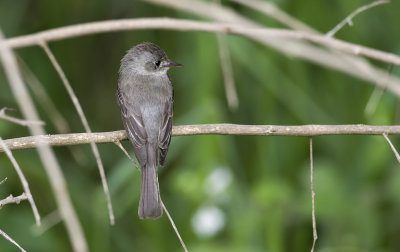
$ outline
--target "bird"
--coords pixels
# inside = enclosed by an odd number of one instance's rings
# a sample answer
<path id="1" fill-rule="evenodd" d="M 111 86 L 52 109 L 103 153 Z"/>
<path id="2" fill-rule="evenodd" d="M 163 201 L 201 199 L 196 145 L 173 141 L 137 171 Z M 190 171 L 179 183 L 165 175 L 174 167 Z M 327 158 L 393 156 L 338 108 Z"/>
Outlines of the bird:
<path id="1" fill-rule="evenodd" d="M 163 50 L 155 44 L 150 42 L 144 42 L 129 49 L 121 61 L 119 72 L 118 86 L 116 95 L 122 118 L 122 121 L 135 155 L 141 167 L 141 190 L 138 211 L 138 215 L 140 219 L 156 219 L 162 216 L 162 210 L 157 171 L 158 165 L 165 166 L 167 155 L 171 139 L 172 124 L 174 100 L 173 89 L 170 79 L 167 73 L 171 67 L 179 67 L 183 65 L 171 61 Z"/>

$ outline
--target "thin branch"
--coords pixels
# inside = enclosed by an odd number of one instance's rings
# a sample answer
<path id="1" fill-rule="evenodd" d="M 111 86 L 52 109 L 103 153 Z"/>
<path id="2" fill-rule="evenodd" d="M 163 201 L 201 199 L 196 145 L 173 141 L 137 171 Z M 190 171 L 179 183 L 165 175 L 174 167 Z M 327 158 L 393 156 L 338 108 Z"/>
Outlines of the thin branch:
<path id="1" fill-rule="evenodd" d="M 353 25 L 352 20 L 355 16 L 371 8 L 375 7 L 379 5 L 391 3 L 390 2 L 389 0 L 379 0 L 363 6 L 362 6 L 358 8 L 354 11 L 348 16 L 338 24 L 330 31 L 325 35 L 328 37 L 332 37 L 341 29 L 347 24 L 351 26 Z"/>
<path id="2" fill-rule="evenodd" d="M 27 64 L 20 58 L 18 58 L 18 62 L 21 68 L 21 71 L 25 79 L 28 86 L 33 93 L 34 96 L 36 96 L 37 100 L 45 112 L 49 119 L 55 127 L 58 133 L 62 134 L 71 132 L 69 125 L 67 121 L 63 116 L 61 112 L 59 111 L 49 95 L 43 85 L 31 70 Z M 79 164 L 83 166 L 87 161 L 87 157 L 79 150 L 75 148 L 71 148 L 70 150 L 74 158 Z"/>
<path id="3" fill-rule="evenodd" d="M 2 42 L 11 47 L 23 47 L 35 45 L 39 45 L 45 41 L 47 42 L 85 35 L 94 34 L 105 32 L 111 32 L 128 30 L 157 29 L 168 29 L 182 31 L 200 31 L 218 33 L 229 33 L 248 37 L 261 36 L 276 39 L 285 39 L 304 40 L 309 41 L 351 54 L 363 56 L 396 65 L 400 65 L 400 56 L 359 45 L 320 35 L 303 32 L 282 29 L 264 28 L 255 28 L 243 25 L 219 22 L 204 22 L 180 19 L 164 18 L 140 18 L 138 19 L 126 19 L 95 22 L 68 26 L 44 31 L 29 35 L 15 37 Z"/>
<path id="4" fill-rule="evenodd" d="M 14 240 L 2 230 L 0 228 L 0 234 L 6 239 L 12 243 L 20 249 L 20 251 L 25 252 L 27 251 L 25 250 Z"/>
<path id="5" fill-rule="evenodd" d="M 29 197 L 27 196 L 25 192 L 19 196 L 15 197 L 12 195 L 11 194 L 6 198 L 2 200 L 0 200 L 0 208 L 7 204 L 18 204 L 22 201 L 24 200 L 28 200 Z"/>
<path id="6" fill-rule="evenodd" d="M 317 238 L 318 239 L 316 226 L 315 209 L 315 196 L 313 178 L 313 169 L 314 171 L 313 164 L 313 154 L 312 141 L 312 137 L 309 137 L 310 155 L 310 187 L 311 191 L 312 209 L 312 218 L 313 238 L 313 242 L 311 250 L 311 252 L 313 252 L 316 242 Z"/>
<path id="7" fill-rule="evenodd" d="M 235 83 L 232 64 L 231 60 L 230 53 L 226 37 L 226 35 L 222 34 L 216 34 L 218 49 L 223 78 L 224 84 L 225 94 L 230 110 L 235 110 L 239 107 L 239 102 L 236 88 Z M 221 5 L 221 0 L 215 0 L 213 1 L 219 5 Z"/>
<path id="8" fill-rule="evenodd" d="M 147 0 L 148 2 L 157 3 L 172 4 L 174 8 L 180 8 L 183 6 L 197 14 L 219 20 L 223 19 L 222 23 L 199 22 L 188 20 L 184 20 L 165 18 L 155 18 L 135 19 L 115 20 L 89 23 L 70 26 L 39 32 L 34 34 L 11 38 L 3 42 L 12 47 L 23 47 L 37 45 L 45 41 L 51 41 L 92 34 L 104 32 L 111 32 L 127 30 L 144 29 L 169 29 L 183 31 L 201 31 L 240 34 L 249 38 L 270 46 L 284 53 L 352 75 L 375 85 L 379 85 L 386 74 L 380 69 L 375 67 L 358 57 L 356 58 L 359 66 L 354 66 L 355 60 L 343 59 L 343 56 L 312 45 L 288 40 L 281 40 L 284 38 L 271 34 L 271 32 L 269 37 L 264 29 L 264 36 L 260 37 L 260 29 L 253 33 L 253 29 L 257 29 L 256 24 L 240 16 L 232 11 L 205 2 L 182 0 L 177 1 Z M 388 89 L 400 98 L 400 79 L 393 75 L 388 83 Z M 360 55 L 364 52 L 363 47 L 355 45 L 347 48 Z M 389 54 L 388 59 L 400 63 L 400 57 L 393 54 Z M 303 36 L 292 31 L 290 35 L 300 38 Z M 237 22 L 242 25 L 228 24 L 225 22 Z M 386 57 L 379 53 L 379 57 Z M 268 31 L 276 31 L 274 28 Z M 322 36 L 325 39 L 333 39 Z M 212 6 L 213 12 L 209 11 Z M 248 27 L 252 26 L 256 28 Z"/>
<path id="9" fill-rule="evenodd" d="M 268 2 L 256 0 L 230 0 L 232 1 L 249 7 L 255 10 L 263 13 L 273 18 L 283 24 L 295 30 L 306 31 L 313 33 L 320 33 L 313 29 L 306 24 L 296 19 L 284 12 L 279 9 L 276 5 L 271 2 Z M 365 111 L 366 115 L 370 115 L 374 112 L 379 101 L 384 92 L 387 88 L 386 85 L 390 80 L 390 75 L 393 65 L 390 65 L 388 78 L 378 78 L 379 83 L 375 85 L 374 90 L 367 104 Z M 361 72 L 365 72 L 368 77 L 372 72 L 365 68 L 369 63 L 362 60 L 356 57 L 349 55 L 343 55 L 343 59 L 349 62 L 355 66 L 351 69 L 357 69 Z M 383 2 L 377 1 L 381 3 Z"/>
<path id="10" fill-rule="evenodd" d="M 120 142 L 121 141 L 115 141 L 114 143 L 121 149 L 128 158 L 134 165 L 137 170 L 141 173 L 141 169 L 139 165 L 138 164 L 135 159 L 132 158 Z"/>
<path id="11" fill-rule="evenodd" d="M 379 102 L 385 90 L 379 87 L 380 86 L 375 86 L 375 87 L 367 103 L 364 111 L 365 115 L 370 116 L 375 112 Z"/>
<path id="12" fill-rule="evenodd" d="M 4 179 L 0 181 L 0 185 L 6 182 L 7 181 L 7 177 L 4 178 Z"/>
<path id="13" fill-rule="evenodd" d="M 310 136 L 333 135 L 380 135 L 385 134 L 396 135 L 400 135 L 400 126 L 379 126 L 355 124 L 343 125 L 313 125 L 291 126 L 269 125 L 248 125 L 226 124 L 201 124 L 199 125 L 194 125 L 174 126 L 172 132 L 173 136 L 204 135 L 240 135 L 263 136 Z M 47 144 L 51 146 L 62 146 L 96 143 L 115 143 L 119 141 L 126 140 L 127 136 L 125 130 L 118 131 L 91 133 L 79 133 L 33 136 L 23 137 L 4 140 L 5 143 L 10 150 L 34 148 L 43 144 Z M 0 152 L 4 152 L 4 148 L 0 148 Z"/>
<path id="14" fill-rule="evenodd" d="M 173 220 L 164 204 L 162 200 L 161 199 L 161 204 L 163 209 L 167 216 L 178 238 L 185 252 L 187 252 L 188 251 L 186 246 L 182 238 L 181 237 L 179 232 Z M 119 141 L 115 141 L 114 143 L 119 147 L 128 158 L 135 166 L 137 170 L 141 173 L 141 169 L 140 168 L 135 161 L 129 154 Z"/>
<path id="15" fill-rule="evenodd" d="M 57 204 L 67 230 L 73 249 L 78 252 L 84 252 L 88 251 L 88 247 L 85 238 L 68 193 L 65 180 L 58 162 L 52 149 L 44 143 L 39 145 L 37 149 L 40 158 L 49 177 L 49 181 L 53 190 Z M 21 110 L 23 117 L 30 121 L 38 121 L 39 117 L 34 104 L 22 79 L 17 63 L 16 59 L 12 51 L 4 41 L 1 29 L 0 30 L 0 60 L 2 61 L 5 71 L 6 77 L 8 78 L 11 89 Z M 28 128 L 32 136 L 39 135 L 45 135 L 45 129 L 40 125 L 33 125 L 29 124 Z"/>
<path id="16" fill-rule="evenodd" d="M 389 80 L 392 73 L 393 67 L 393 65 L 389 65 L 389 68 L 387 72 L 387 79 L 380 85 L 375 86 L 374 90 L 369 99 L 366 106 L 365 111 L 364 109 L 365 114 L 369 116 L 372 115 L 375 111 L 382 96 L 387 89 L 387 83 Z"/>
<path id="17" fill-rule="evenodd" d="M 220 60 L 223 76 L 224 83 L 225 93 L 228 103 L 229 108 L 232 110 L 236 110 L 239 105 L 239 101 L 235 83 L 232 64 L 230 54 L 225 35 L 221 34 L 217 34 L 217 38 L 218 48 Z"/>
<path id="18" fill-rule="evenodd" d="M 40 216 L 34 200 L 30 190 L 28 182 L 25 177 L 19 165 L 14 157 L 12 153 L 7 147 L 2 138 L 0 136 L 0 146 L 4 149 L 6 154 L 10 160 L 18 175 L 24 190 L 24 193 L 28 200 L 31 206 L 37 226 L 40 226 Z"/>
<path id="19" fill-rule="evenodd" d="M 325 56 L 326 60 L 322 60 L 318 61 L 318 59 L 324 59 L 322 53 L 312 52 L 308 50 L 309 55 L 315 55 L 315 58 L 308 58 L 312 61 L 332 68 L 346 73 L 369 82 L 375 86 L 375 90 L 384 89 L 384 90 L 388 89 L 399 97 L 400 97 L 396 86 L 400 86 L 400 82 L 399 79 L 393 76 L 387 76 L 387 72 L 371 65 L 369 62 L 359 57 L 338 52 L 331 50 L 331 59 L 328 60 L 326 54 Z M 282 11 L 272 3 L 258 0 L 231 0 L 233 1 L 249 7 L 255 10 L 266 14 L 285 25 L 295 30 L 306 31 L 313 33 L 320 33 L 318 32 L 299 20 Z M 372 109 L 372 97 L 371 97 L 368 108 Z M 298 56 L 307 59 L 307 55 Z M 374 92 L 373 97 L 377 96 L 378 92 Z M 153 1 L 164 1 L 162 0 L 150 0 Z"/>
<path id="20" fill-rule="evenodd" d="M 337 52 L 332 50 L 326 50 L 308 43 L 303 43 L 300 41 L 292 41 L 267 37 L 254 36 L 247 36 L 249 38 L 271 47 L 285 54 L 300 58 L 316 64 L 331 68 L 358 78 L 374 85 L 379 85 L 386 76 L 386 72 L 378 68 L 373 66 L 367 61 L 362 58 Z M 233 23 L 255 27 L 262 27 L 228 8 L 216 5 L 216 4 L 204 1 L 186 0 L 145 0 L 148 2 L 169 7 L 176 9 L 190 12 L 203 17 L 226 23 Z M 400 79 L 392 75 L 389 82 L 388 90 L 396 95 L 400 98 Z"/>
<path id="21" fill-rule="evenodd" d="M 44 125 L 45 123 L 42 121 L 30 121 L 17 118 L 6 115 L 5 112 L 6 110 L 10 110 L 9 109 L 4 107 L 5 108 L 0 109 L 0 119 L 2 119 L 22 126 L 26 126 L 30 124 Z"/>
<path id="22" fill-rule="evenodd" d="M 182 238 L 181 237 L 179 232 L 173 220 L 164 204 L 162 200 L 161 201 L 162 207 L 168 218 L 178 238 L 185 252 L 188 252 L 188 250 Z"/>
<path id="23" fill-rule="evenodd" d="M 394 146 L 391 142 L 386 133 L 382 134 L 386 140 L 389 144 L 392 150 L 395 155 L 396 158 L 399 163 L 400 163 L 400 156 L 398 152 Z"/>
<path id="24" fill-rule="evenodd" d="M 153 4 L 171 8 L 174 9 L 189 12 L 210 19 L 220 21 L 220 22 L 241 24 L 248 26 L 257 26 L 256 23 L 240 15 L 234 10 L 210 1 L 186 0 L 143 0 L 146 2 Z"/>
<path id="25" fill-rule="evenodd" d="M 232 1 L 251 8 L 258 11 L 263 13 L 273 18 L 282 24 L 295 30 L 306 31 L 312 33 L 317 33 L 317 31 L 311 28 L 306 24 L 294 18 L 285 12 L 280 9 L 272 2 L 263 1 L 247 0 L 230 0 Z"/>
<path id="26" fill-rule="evenodd" d="M 86 132 L 91 134 L 91 130 L 88 122 L 78 99 L 73 90 L 64 72 L 53 54 L 45 42 L 39 43 L 49 58 L 54 67 L 59 75 L 68 93 L 79 116 Z M 111 199 L 107 182 L 103 164 L 101 160 L 99 151 L 95 143 L 91 141 L 90 146 L 92 151 L 95 157 L 99 172 L 102 184 L 106 199 L 109 217 L 110 222 L 111 226 L 115 224 L 115 219 L 112 206 Z"/>
<path id="27" fill-rule="evenodd" d="M 43 110 L 45 111 L 49 118 L 52 122 L 59 133 L 66 133 L 70 132 L 70 129 L 68 123 L 63 116 L 61 112 L 57 110 L 56 106 L 49 95 L 47 93 L 43 85 L 35 75 L 29 67 L 22 58 L 18 57 L 18 62 L 20 66 L 22 74 L 25 79 L 28 86 L 33 93 L 36 97 Z"/>
<path id="28" fill-rule="evenodd" d="M 337 70 L 366 81 L 372 84 L 377 85 L 381 83 L 381 79 L 385 77 L 385 72 L 369 63 L 360 57 L 355 57 L 349 60 L 349 55 L 344 56 L 309 44 L 279 39 L 272 37 L 261 37 L 253 35 L 248 37 L 269 46 L 286 54 L 301 58 L 314 63 Z M 103 32 L 107 32 L 138 29 L 154 29 L 158 28 L 163 29 L 190 30 L 188 27 L 183 27 L 180 23 L 168 27 L 148 27 L 148 22 L 152 22 L 158 20 L 159 25 L 163 26 L 164 20 L 174 20 L 172 19 L 136 19 L 134 20 L 118 20 L 99 23 L 92 23 L 81 25 L 65 27 L 60 29 L 54 29 L 30 35 L 17 37 L 7 41 L 11 46 L 20 47 L 36 45 L 42 41 L 46 41 L 57 40 L 71 37 Z M 148 0 L 146 1 L 155 4 L 159 4 L 177 9 L 191 12 L 198 15 L 225 23 L 237 23 L 246 26 L 250 26 L 257 27 L 257 24 L 238 14 L 230 9 L 207 2 L 190 0 Z M 392 75 L 388 84 L 388 89 L 400 98 L 400 79 Z M 226 33 L 227 28 L 223 28 L 224 32 Z M 130 21 L 136 24 L 128 24 Z M 218 32 L 209 30 L 209 32 Z M 192 26 L 191 30 L 194 30 Z"/>

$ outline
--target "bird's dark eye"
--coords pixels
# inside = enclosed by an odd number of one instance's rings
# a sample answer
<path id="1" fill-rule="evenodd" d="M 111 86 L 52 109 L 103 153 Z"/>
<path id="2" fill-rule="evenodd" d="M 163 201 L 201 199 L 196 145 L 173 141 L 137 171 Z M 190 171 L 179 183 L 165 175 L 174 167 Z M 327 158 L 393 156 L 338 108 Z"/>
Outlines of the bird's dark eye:
<path id="1" fill-rule="evenodd" d="M 162 61 L 157 60 L 155 63 L 156 66 L 159 67 L 161 62 Z"/>

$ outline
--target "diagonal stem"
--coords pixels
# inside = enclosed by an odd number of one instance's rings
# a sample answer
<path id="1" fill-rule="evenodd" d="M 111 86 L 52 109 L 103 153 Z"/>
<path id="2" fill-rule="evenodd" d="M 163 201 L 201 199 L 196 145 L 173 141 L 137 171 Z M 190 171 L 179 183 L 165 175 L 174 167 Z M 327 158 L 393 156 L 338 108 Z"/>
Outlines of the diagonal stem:
<path id="1" fill-rule="evenodd" d="M 34 200 L 30 190 L 28 182 L 25 177 L 19 165 L 14 157 L 12 153 L 7 147 L 2 138 L 0 136 L 0 146 L 4 149 L 6 154 L 10 160 L 16 171 L 19 177 L 25 193 L 28 200 L 30 204 L 35 218 L 36 224 L 38 226 L 40 226 L 40 216 Z"/>
<path id="2" fill-rule="evenodd" d="M 82 108 L 78 99 L 61 67 L 53 54 L 45 42 L 43 42 L 40 44 L 44 50 L 55 68 L 61 79 L 75 107 L 82 122 L 86 132 L 91 134 L 91 130 Z M 103 164 L 101 160 L 99 151 L 95 143 L 91 141 L 90 145 L 96 160 L 100 175 L 104 192 L 106 197 L 108 212 L 111 225 L 115 225 L 115 219 L 112 207 L 111 199 L 104 169 Z"/>
<path id="3" fill-rule="evenodd" d="M 313 252 L 316 242 L 317 238 L 318 239 L 316 226 L 315 209 L 315 194 L 314 190 L 313 173 L 313 152 L 312 141 L 312 137 L 309 137 L 310 155 L 310 186 L 311 190 L 312 208 L 312 218 L 313 238 L 313 242 L 311 250 L 311 252 Z"/>
<path id="4" fill-rule="evenodd" d="M 55 154 L 48 144 L 43 143 L 37 146 L 37 151 L 47 173 L 52 189 L 54 192 L 57 205 L 67 230 L 68 235 L 74 251 L 81 252 L 85 252 L 89 250 L 84 236 L 83 231 L 70 199 L 65 180 Z M 18 103 L 24 118 L 29 121 L 39 121 L 39 116 L 25 84 L 22 79 L 15 56 L 12 51 L 3 41 L 3 35 L 0 29 L 0 60 L 2 61 L 6 75 L 9 81 L 11 89 Z M 39 125 L 29 124 L 28 128 L 32 136 L 39 135 L 46 135 L 43 126 Z"/>
<path id="5" fill-rule="evenodd" d="M 161 204 L 163 209 L 167 216 L 178 238 L 185 252 L 187 252 L 188 251 L 186 246 L 182 238 L 181 237 L 179 232 L 173 220 L 164 204 L 162 200 L 161 199 Z M 115 141 L 114 143 L 119 147 L 128 158 L 135 166 L 137 170 L 141 173 L 141 171 L 138 165 L 135 161 L 129 154 L 119 141 Z"/>

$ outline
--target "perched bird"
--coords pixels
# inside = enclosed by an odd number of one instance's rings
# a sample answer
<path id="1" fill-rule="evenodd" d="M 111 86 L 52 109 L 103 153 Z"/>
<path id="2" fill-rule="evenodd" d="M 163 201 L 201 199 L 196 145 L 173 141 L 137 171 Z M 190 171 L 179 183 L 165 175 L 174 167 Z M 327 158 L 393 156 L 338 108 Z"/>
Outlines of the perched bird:
<path id="1" fill-rule="evenodd" d="M 119 79 L 117 93 L 117 98 L 122 116 L 122 120 L 136 157 L 141 167 L 142 178 L 140 199 L 138 211 L 138 214 L 141 219 L 150 218 L 157 218 L 162 215 L 162 211 L 157 172 L 158 163 L 164 166 L 171 138 L 173 110 L 173 88 L 167 72 L 171 67 L 183 66 L 169 60 L 165 52 L 158 46 L 152 43 L 146 42 L 132 47 L 122 59 L 119 71 Z"/>

